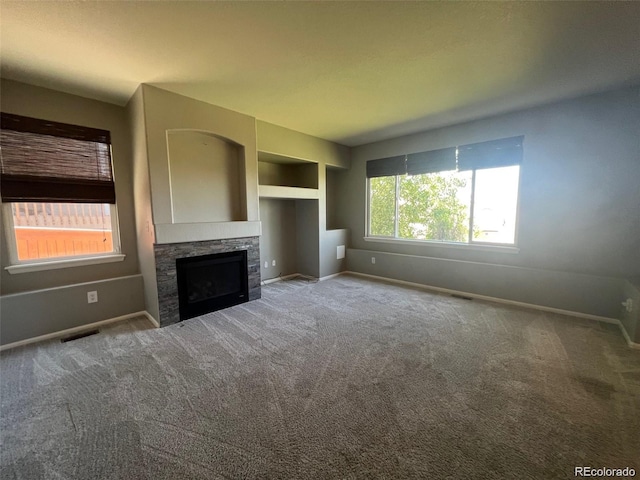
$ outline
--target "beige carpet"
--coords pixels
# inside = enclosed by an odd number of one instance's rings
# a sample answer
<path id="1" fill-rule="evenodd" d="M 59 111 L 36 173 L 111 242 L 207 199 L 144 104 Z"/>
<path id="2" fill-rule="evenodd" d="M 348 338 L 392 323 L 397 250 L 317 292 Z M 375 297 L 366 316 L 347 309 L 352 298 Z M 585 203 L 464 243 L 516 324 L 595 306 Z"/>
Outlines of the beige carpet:
<path id="1" fill-rule="evenodd" d="M 404 479 L 574 478 L 574 466 L 640 468 L 640 352 L 628 349 L 617 327 L 590 321 L 452 297 L 346 276 L 319 283 L 283 282 L 264 287 L 263 299 L 157 330 L 141 319 L 104 329 L 100 334 L 67 343 L 53 341 L 5 352 L 0 356 L 1 392 L 1 479 L 315 479 L 399 478 Z"/>

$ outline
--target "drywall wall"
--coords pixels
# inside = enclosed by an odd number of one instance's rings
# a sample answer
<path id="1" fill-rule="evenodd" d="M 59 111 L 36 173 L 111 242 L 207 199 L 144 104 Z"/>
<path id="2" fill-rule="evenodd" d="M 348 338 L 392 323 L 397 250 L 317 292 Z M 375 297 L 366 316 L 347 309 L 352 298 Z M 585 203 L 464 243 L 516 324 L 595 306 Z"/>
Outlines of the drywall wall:
<path id="1" fill-rule="evenodd" d="M 239 147 L 210 134 L 191 131 L 173 131 L 167 135 L 173 223 L 224 222 L 246 220 L 246 213 L 241 207 L 244 203 L 241 194 L 244 190 L 244 169 L 240 169 Z"/>
<path id="2" fill-rule="evenodd" d="M 640 161 L 639 157 L 640 105 L 640 87 L 632 87 L 613 91 L 357 147 L 352 150 L 352 168 L 336 179 L 340 209 L 336 212 L 337 224 L 351 229 L 351 248 L 348 255 L 348 268 L 370 273 L 370 251 L 408 255 L 425 270 L 408 273 L 399 263 L 391 262 L 377 266 L 375 274 L 395 278 L 477 293 L 492 285 L 490 295 L 510 299 L 523 298 L 536 299 L 541 304 L 572 310 L 580 307 L 573 299 L 583 297 L 581 312 L 618 318 L 622 291 L 617 287 L 600 290 L 601 279 L 622 279 L 640 275 Z M 465 248 L 450 248 L 429 244 L 396 244 L 365 241 L 366 182 L 365 167 L 367 160 L 512 136 L 524 135 L 524 157 L 521 170 L 518 241 L 518 253 L 482 251 Z M 475 263 L 523 268 L 517 278 L 525 278 L 529 269 L 545 271 L 567 281 L 561 283 L 544 281 L 523 283 L 509 285 L 503 280 L 510 278 L 503 269 L 484 269 L 481 276 L 471 275 Z M 459 260 L 455 275 L 434 276 L 430 266 L 423 258 Z M 576 282 L 573 276 L 567 274 L 594 276 L 594 282 Z M 588 299 L 598 298 L 598 306 Z M 603 280 L 607 286 L 615 281 Z"/>
<path id="3" fill-rule="evenodd" d="M 153 215 L 156 224 L 173 224 L 172 211 L 172 200 L 167 143 L 167 134 L 176 131 L 195 131 L 207 133 L 236 144 L 240 149 L 241 162 L 240 171 L 244 170 L 240 209 L 244 218 L 249 221 L 259 221 L 257 184 L 258 186 L 257 168 L 256 132 L 255 119 L 248 116 L 147 85 L 142 85 L 144 96 L 144 103 Z M 177 229 L 189 228 L 180 224 Z"/>
<path id="4" fill-rule="evenodd" d="M 257 121 L 258 147 L 259 151 L 297 159 L 307 160 L 308 164 L 293 167 L 298 170 L 292 173 L 290 181 L 295 185 L 318 188 L 318 200 L 296 200 L 297 254 L 297 273 L 318 277 L 330 275 L 342 271 L 345 262 L 336 258 L 336 244 L 346 245 L 348 231 L 327 231 L 327 167 L 343 170 L 350 166 L 350 148 L 265 122 Z M 261 184 L 281 183 L 287 180 L 286 166 L 261 162 Z M 263 228 L 273 228 L 265 224 L 263 218 Z"/>
<path id="5" fill-rule="evenodd" d="M 321 234 L 319 228 L 319 200 L 295 200 L 296 208 L 297 248 L 297 273 L 314 277 L 320 277 L 320 245 L 319 238 Z"/>
<path id="6" fill-rule="evenodd" d="M 327 229 L 330 230 L 340 228 L 338 217 L 338 211 L 340 207 L 338 200 L 338 189 L 339 179 L 344 170 L 342 170 L 331 168 L 327 168 L 326 173 L 326 219 Z"/>
<path id="7" fill-rule="evenodd" d="M 348 147 L 269 123 L 257 119 L 256 123 L 258 143 L 258 151 L 267 152 L 343 168 L 350 168 L 350 151 Z"/>
<path id="8" fill-rule="evenodd" d="M 323 236 L 323 241 L 320 245 L 321 251 L 320 253 L 322 260 L 320 275 L 321 278 L 343 271 L 347 269 L 346 257 L 338 258 L 338 246 L 344 247 L 343 252 L 346 255 L 346 248 L 349 243 L 349 231 L 346 229 L 334 229 L 332 230 L 327 230 Z"/>
<path id="9" fill-rule="evenodd" d="M 347 252 L 347 269 L 351 271 L 390 278 L 453 290 L 576 312 L 608 318 L 618 318 L 619 305 L 611 302 L 611 298 L 618 298 L 624 281 L 618 278 L 492 264 L 382 252 L 370 250 L 352 249 Z M 375 257 L 375 264 L 370 260 Z"/>
<path id="10" fill-rule="evenodd" d="M 346 269 L 346 258 L 338 258 L 337 247 L 342 246 L 346 248 L 349 244 L 349 230 L 341 227 L 338 213 L 341 207 L 339 200 L 339 187 L 341 177 L 345 174 L 345 170 L 331 167 L 327 167 L 325 180 L 326 188 L 326 230 L 321 247 L 322 269 L 321 276 L 327 276 Z"/>
<path id="11" fill-rule="evenodd" d="M 262 226 L 262 235 L 260 240 L 261 277 L 262 281 L 295 273 L 300 273 L 297 269 L 297 237 L 296 214 L 296 200 L 278 199 L 260 199 L 260 211 Z M 276 265 L 272 264 L 275 259 Z"/>
<path id="12" fill-rule="evenodd" d="M 640 345 L 640 277 L 636 278 L 627 280 L 624 282 L 623 293 L 623 298 L 625 302 L 630 299 L 632 304 L 631 310 L 629 312 L 624 306 L 620 305 L 621 312 L 621 316 L 620 316 L 622 324 L 625 329 L 630 340 Z"/>
<path id="13" fill-rule="evenodd" d="M 31 336 L 57 332 L 63 329 L 130 313 L 144 309 L 141 290 L 131 289 L 131 296 L 119 303 L 118 313 L 106 302 L 88 305 L 85 293 L 67 300 L 54 294 L 59 287 L 69 288 L 93 281 L 93 289 L 101 290 L 100 283 L 109 283 L 113 279 L 139 274 L 133 202 L 130 131 L 125 108 L 101 102 L 8 80 L 1 80 L 2 111 L 32 117 L 108 130 L 111 132 L 113 163 L 122 252 L 126 256 L 122 262 L 80 266 L 51 270 L 9 274 L 5 269 L 9 264 L 4 221 L 0 222 L 2 226 L 0 284 L 0 314 L 1 340 L 3 344 L 27 338 Z M 73 311 L 73 315 L 69 318 L 68 311 Z"/>
<path id="14" fill-rule="evenodd" d="M 6 247 L 6 233 L 2 222 L 1 277 L 0 291 L 2 295 L 42 289 L 139 273 L 134 223 L 131 165 L 130 138 L 126 113 L 124 108 L 101 102 L 8 80 L 1 80 L 2 99 L 1 111 L 20 115 L 108 130 L 111 132 L 113 165 L 114 172 L 122 252 L 127 256 L 123 262 L 78 267 L 29 273 L 10 274 L 3 268 L 9 265 L 9 259 Z"/>
<path id="15" fill-rule="evenodd" d="M 146 125 L 144 111 L 144 94 L 143 89 L 140 85 L 127 105 L 127 110 L 132 141 L 132 163 L 134 190 L 134 198 L 137 246 L 138 250 L 140 271 L 144 280 L 144 296 L 145 310 L 159 323 L 159 309 L 154 247 L 155 239 L 155 231 L 151 203 L 151 194 L 149 168 L 147 150 Z"/>
<path id="16" fill-rule="evenodd" d="M 2 332 L 0 343 L 6 345 L 19 341 L 134 313 L 144 311 L 143 281 L 140 274 L 100 281 L 84 283 L 2 296 Z M 87 291 L 97 291 L 98 303 L 87 304 Z"/>

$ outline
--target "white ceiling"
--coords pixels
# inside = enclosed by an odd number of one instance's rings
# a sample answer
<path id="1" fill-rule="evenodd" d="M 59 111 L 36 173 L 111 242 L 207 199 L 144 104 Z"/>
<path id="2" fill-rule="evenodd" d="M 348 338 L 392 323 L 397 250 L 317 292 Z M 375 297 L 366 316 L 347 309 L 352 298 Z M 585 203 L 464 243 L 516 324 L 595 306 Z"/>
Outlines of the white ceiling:
<path id="1" fill-rule="evenodd" d="M 640 83 L 640 2 L 224 2 L 70 1 L 36 2 L 0 0 L 1 73 L 3 77 L 124 105 L 140 83 L 147 83 L 300 131 L 351 146 L 615 87 Z"/>

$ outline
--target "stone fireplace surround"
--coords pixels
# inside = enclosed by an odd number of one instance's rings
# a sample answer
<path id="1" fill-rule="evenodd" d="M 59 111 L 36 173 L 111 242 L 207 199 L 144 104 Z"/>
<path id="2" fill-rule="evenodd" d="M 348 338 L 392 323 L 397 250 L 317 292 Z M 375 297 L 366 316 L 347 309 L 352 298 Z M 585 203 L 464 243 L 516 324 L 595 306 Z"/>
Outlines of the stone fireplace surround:
<path id="1" fill-rule="evenodd" d="M 261 298 L 259 236 L 227 239 L 163 244 L 154 244 L 154 250 L 158 291 L 159 309 L 160 316 L 159 321 L 161 327 L 180 322 L 176 263 L 176 259 L 190 257 L 241 250 L 247 250 L 248 285 L 249 293 L 249 301 Z"/>

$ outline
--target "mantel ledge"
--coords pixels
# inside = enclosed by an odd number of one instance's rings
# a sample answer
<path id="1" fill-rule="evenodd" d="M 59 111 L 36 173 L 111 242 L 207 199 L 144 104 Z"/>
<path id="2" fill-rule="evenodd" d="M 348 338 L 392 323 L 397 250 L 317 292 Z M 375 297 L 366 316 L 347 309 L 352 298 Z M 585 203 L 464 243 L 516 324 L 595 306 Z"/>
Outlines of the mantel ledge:
<path id="1" fill-rule="evenodd" d="M 232 222 L 191 223 L 171 224 L 155 224 L 156 242 L 158 244 L 178 243 L 198 241 L 219 240 L 244 237 L 257 236 L 261 236 L 261 222 L 257 221 L 236 221 Z"/>

